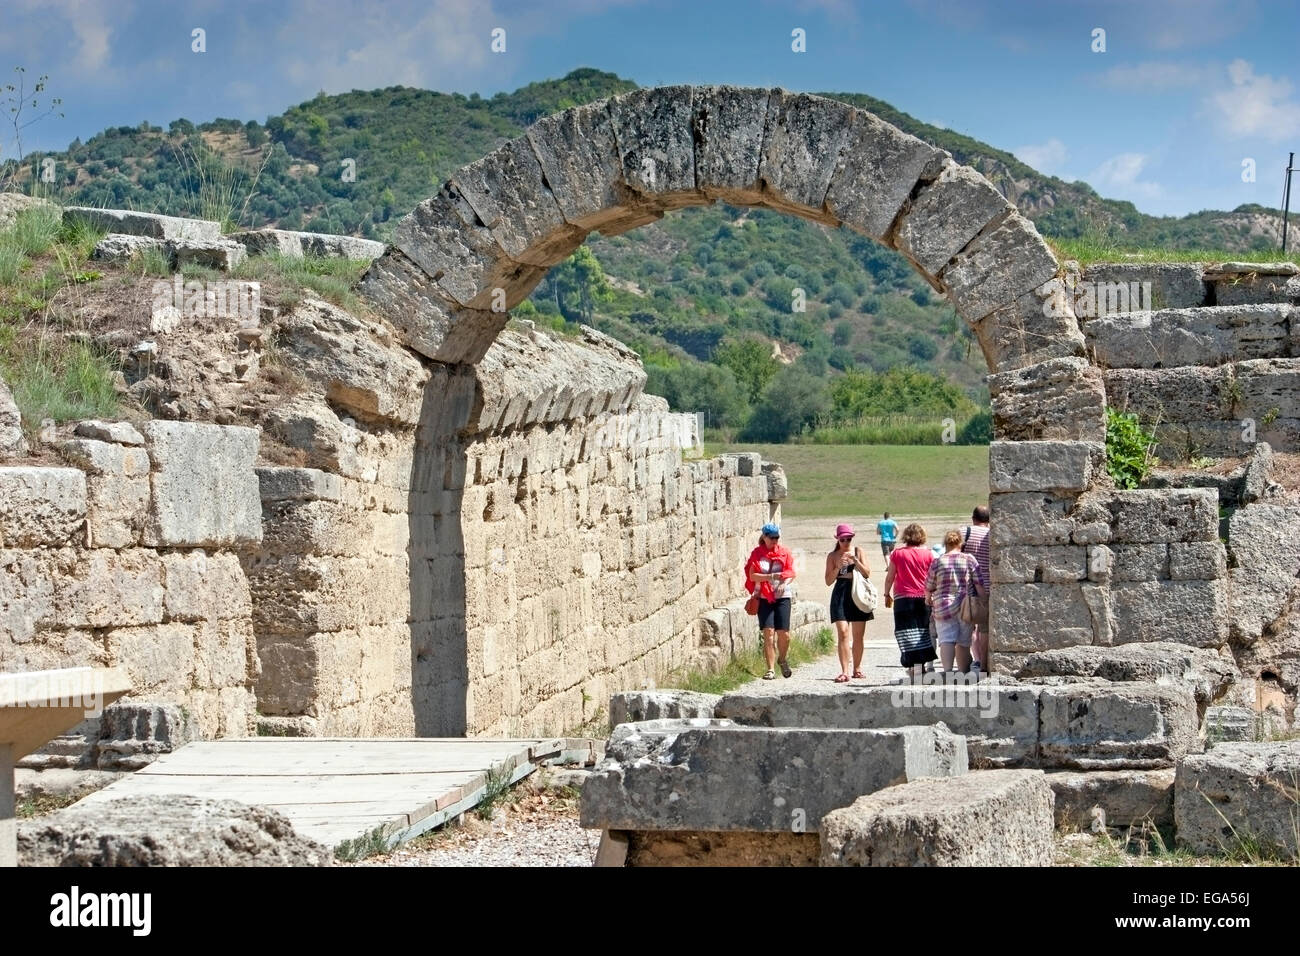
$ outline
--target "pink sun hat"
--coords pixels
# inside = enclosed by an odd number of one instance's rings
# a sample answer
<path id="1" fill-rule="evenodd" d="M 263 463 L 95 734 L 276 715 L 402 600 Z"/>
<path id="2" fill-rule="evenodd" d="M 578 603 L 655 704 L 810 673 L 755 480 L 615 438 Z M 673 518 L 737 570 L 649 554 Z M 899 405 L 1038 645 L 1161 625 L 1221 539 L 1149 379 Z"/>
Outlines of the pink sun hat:
<path id="1" fill-rule="evenodd" d="M 845 536 L 855 536 L 855 532 L 851 524 L 841 523 L 835 528 L 835 538 L 838 539 Z"/>

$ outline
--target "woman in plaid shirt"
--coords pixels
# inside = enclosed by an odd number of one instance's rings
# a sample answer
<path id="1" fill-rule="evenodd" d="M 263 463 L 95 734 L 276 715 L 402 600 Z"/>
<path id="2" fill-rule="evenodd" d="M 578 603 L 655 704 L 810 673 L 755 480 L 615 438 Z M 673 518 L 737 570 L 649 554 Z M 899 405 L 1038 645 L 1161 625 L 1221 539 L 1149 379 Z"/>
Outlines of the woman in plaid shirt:
<path id="1" fill-rule="evenodd" d="M 938 635 L 940 659 L 945 673 L 952 671 L 955 657 L 958 670 L 964 673 L 970 670 L 972 626 L 960 621 L 959 612 L 961 604 L 969 589 L 982 596 L 985 592 L 979 583 L 979 565 L 975 556 L 962 551 L 962 534 L 952 529 L 943 538 L 945 553 L 931 562 L 926 583 L 926 602 L 930 605 Z"/>

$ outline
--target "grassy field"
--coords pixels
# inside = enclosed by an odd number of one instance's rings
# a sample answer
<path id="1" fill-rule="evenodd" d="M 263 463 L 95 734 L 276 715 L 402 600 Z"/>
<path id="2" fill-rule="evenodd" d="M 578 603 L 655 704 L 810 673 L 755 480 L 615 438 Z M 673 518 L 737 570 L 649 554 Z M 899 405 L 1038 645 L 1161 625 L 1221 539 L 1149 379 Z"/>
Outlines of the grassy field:
<path id="1" fill-rule="evenodd" d="M 1149 263 L 1182 262 L 1216 263 L 1229 261 L 1269 263 L 1287 261 L 1300 264 L 1300 253 L 1291 250 L 1285 255 L 1276 250 L 1264 250 L 1229 252 L 1221 250 L 1178 250 L 1159 247 L 1142 249 L 1129 248 L 1089 239 L 1048 239 L 1060 259 L 1076 259 L 1084 266 L 1098 262 L 1128 262 Z"/>
<path id="2" fill-rule="evenodd" d="M 785 467 L 791 493 L 782 510 L 787 517 L 824 517 L 891 512 L 912 515 L 964 514 L 975 504 L 988 499 L 988 446 L 740 445 L 705 445 L 710 456 L 725 452 L 756 451 Z"/>

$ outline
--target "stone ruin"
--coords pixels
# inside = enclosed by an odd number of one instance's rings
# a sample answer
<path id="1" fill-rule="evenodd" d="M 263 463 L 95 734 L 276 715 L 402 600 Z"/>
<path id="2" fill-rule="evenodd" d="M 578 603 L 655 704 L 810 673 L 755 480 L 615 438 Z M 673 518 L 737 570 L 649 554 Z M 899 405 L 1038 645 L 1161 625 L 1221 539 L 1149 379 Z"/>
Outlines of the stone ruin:
<path id="1" fill-rule="evenodd" d="M 135 684 L 139 746 L 102 746 L 99 727 L 36 760 L 75 762 L 145 756 L 194 735 L 516 735 L 556 731 L 590 720 L 612 692 L 645 685 L 694 660 L 725 657 L 746 635 L 739 568 L 760 524 L 777 516 L 788 487 L 780 466 L 749 455 L 693 460 L 695 420 L 642 393 L 646 376 L 633 352 L 591 329 L 570 340 L 509 323 L 508 311 L 593 231 L 614 236 L 679 208 L 721 202 L 768 207 L 866 235 L 900 252 L 973 328 L 989 366 L 995 437 L 990 456 L 993 573 L 992 642 L 1004 671 L 1050 649 L 1171 641 L 1219 652 L 1238 674 L 1225 702 L 1252 708 L 1265 701 L 1290 723 L 1300 680 L 1300 611 L 1295 610 L 1298 514 L 1277 456 L 1296 453 L 1300 355 L 1295 270 L 1242 265 L 1078 268 L 1059 262 L 1028 221 L 976 172 L 864 111 L 829 99 L 766 89 L 668 87 L 639 90 L 552 116 L 454 176 L 401 222 L 385 251 L 291 233 L 220 238 L 208 224 L 108 211 L 114 231 L 159 245 L 173 262 L 229 263 L 268 250 L 376 256 L 359 288 L 372 314 L 362 317 L 310 298 L 274 317 L 278 358 L 301 378 L 302 391 L 260 414 L 253 427 L 192 422 L 82 423 L 58 447 L 68 466 L 0 466 L 0 668 L 124 665 Z M 1106 405 L 1161 412 L 1161 443 L 1244 459 L 1237 473 L 1162 475 L 1163 486 L 1117 491 L 1104 470 Z M 1129 283 L 1150 274 L 1160 293 L 1147 310 L 1093 316 L 1078 308 L 1078 282 Z M 0 404 L 0 448 L 22 455 L 13 413 Z M 801 607 L 797 622 L 815 631 L 822 611 Z M 226 328 L 233 349 L 260 337 Z M 1243 441 L 1240 417 L 1259 426 Z"/>

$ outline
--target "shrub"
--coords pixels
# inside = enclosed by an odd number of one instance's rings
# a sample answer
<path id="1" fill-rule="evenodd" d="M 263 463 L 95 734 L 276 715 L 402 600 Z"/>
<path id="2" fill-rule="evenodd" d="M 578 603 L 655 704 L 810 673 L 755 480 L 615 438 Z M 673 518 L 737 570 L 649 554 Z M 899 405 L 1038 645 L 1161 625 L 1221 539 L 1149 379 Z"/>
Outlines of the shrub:
<path id="1" fill-rule="evenodd" d="M 1155 442 L 1154 434 L 1144 431 L 1136 414 L 1120 412 L 1108 406 L 1106 436 L 1107 470 L 1119 489 L 1135 489 L 1149 475 L 1157 460 L 1152 453 Z"/>

